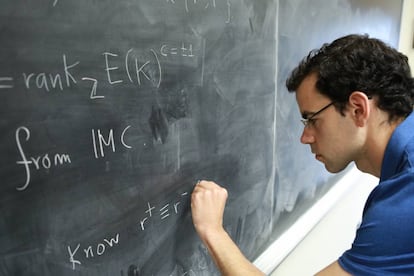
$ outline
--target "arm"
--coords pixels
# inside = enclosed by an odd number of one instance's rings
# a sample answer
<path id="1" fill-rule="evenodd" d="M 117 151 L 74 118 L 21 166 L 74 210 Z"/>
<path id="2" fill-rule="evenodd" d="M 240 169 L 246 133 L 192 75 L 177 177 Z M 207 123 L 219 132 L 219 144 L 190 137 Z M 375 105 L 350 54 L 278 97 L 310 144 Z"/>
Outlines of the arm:
<path id="1" fill-rule="evenodd" d="M 257 276 L 265 274 L 259 270 L 249 261 L 245 257 L 222 226 L 224 209 L 227 198 L 227 190 L 212 182 L 206 181 L 202 181 L 196 185 L 192 195 L 192 199 L 191 203 L 193 222 L 196 230 L 204 244 L 205 244 L 222 275 L 227 276 L 246 275 Z M 337 261 L 336 261 L 315 275 L 320 276 L 349 276 L 352 275 L 343 270 Z"/>
<path id="2" fill-rule="evenodd" d="M 260 271 L 249 261 L 245 257 L 224 229 L 222 224 L 225 205 L 227 198 L 227 191 L 223 188 L 213 182 L 206 181 L 202 181 L 196 185 L 192 195 L 192 200 L 191 204 L 193 221 L 195 228 L 201 239 L 209 251 L 214 261 L 222 275 L 228 276 L 237 275 L 265 275 Z"/>

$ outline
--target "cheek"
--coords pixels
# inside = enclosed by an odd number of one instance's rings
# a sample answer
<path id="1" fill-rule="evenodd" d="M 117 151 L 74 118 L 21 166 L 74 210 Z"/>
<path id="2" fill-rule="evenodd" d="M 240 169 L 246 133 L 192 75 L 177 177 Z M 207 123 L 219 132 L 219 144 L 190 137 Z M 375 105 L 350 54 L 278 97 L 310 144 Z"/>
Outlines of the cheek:
<path id="1" fill-rule="evenodd" d="M 347 166 L 351 162 L 354 160 L 355 155 L 357 147 L 356 145 L 358 139 L 351 133 L 344 133 L 343 131 L 339 131 L 331 136 L 331 142 L 329 150 L 330 150 L 329 154 L 332 162 L 336 163 L 340 170 Z"/>
<path id="2" fill-rule="evenodd" d="M 329 132 L 324 132 L 320 137 L 318 146 L 322 149 L 322 153 L 328 158 L 332 161 L 343 159 L 343 158 L 348 159 L 348 155 L 350 150 L 350 145 L 349 140 L 351 139 L 348 134 L 344 132 L 337 128 L 336 130 Z"/>
<path id="3" fill-rule="evenodd" d="M 338 145 L 339 141 L 337 141 L 338 143 L 333 142 L 333 143 L 328 146 L 323 152 L 323 158 L 322 162 L 324 163 L 326 169 L 331 173 L 337 173 L 345 169 L 352 161 L 352 155 L 347 147 L 342 145 Z"/>
<path id="4" fill-rule="evenodd" d="M 330 140 L 333 145 L 339 149 L 337 150 L 348 148 L 349 145 L 354 141 L 357 134 L 357 130 L 352 122 L 348 118 L 338 115 L 337 119 L 333 121 L 325 128 L 324 133 L 325 139 L 329 141 Z"/>

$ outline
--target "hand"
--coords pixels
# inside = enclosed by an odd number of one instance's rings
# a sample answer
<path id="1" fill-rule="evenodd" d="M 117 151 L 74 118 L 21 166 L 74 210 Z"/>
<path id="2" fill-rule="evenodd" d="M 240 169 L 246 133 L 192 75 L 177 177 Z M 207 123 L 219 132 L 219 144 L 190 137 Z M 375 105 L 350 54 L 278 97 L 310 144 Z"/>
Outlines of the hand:
<path id="1" fill-rule="evenodd" d="M 213 182 L 209 181 L 200 181 L 195 187 L 192 194 L 191 203 L 193 223 L 197 232 L 202 240 L 206 239 L 208 235 L 217 232 L 223 231 L 223 216 L 226 202 L 228 195 L 227 190 Z"/>

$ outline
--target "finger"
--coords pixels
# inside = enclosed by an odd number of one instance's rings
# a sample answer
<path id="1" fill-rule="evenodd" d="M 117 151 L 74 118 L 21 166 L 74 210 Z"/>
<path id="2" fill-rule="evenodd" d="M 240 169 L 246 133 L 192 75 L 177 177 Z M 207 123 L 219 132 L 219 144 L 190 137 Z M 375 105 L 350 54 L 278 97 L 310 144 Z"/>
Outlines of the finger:
<path id="1" fill-rule="evenodd" d="M 207 188 L 211 188 L 222 187 L 216 183 L 212 181 L 202 180 L 198 180 L 196 184 L 196 187 Z"/>
<path id="2" fill-rule="evenodd" d="M 197 191 L 202 190 L 208 187 L 208 185 L 207 181 L 203 180 L 198 180 L 195 185 L 194 187 L 194 191 Z"/>

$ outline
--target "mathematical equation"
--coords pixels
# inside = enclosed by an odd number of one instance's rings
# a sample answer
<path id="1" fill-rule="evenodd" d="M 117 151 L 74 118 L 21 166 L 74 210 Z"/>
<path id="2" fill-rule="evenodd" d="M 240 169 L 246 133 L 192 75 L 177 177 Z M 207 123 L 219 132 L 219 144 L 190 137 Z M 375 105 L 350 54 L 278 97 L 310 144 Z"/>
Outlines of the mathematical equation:
<path id="1" fill-rule="evenodd" d="M 174 216 L 177 217 L 182 213 L 182 209 L 180 207 L 183 201 L 188 201 L 189 193 L 187 192 L 183 192 L 176 198 L 171 201 L 157 206 L 147 201 L 147 206 L 143 213 L 142 217 L 137 219 L 135 230 L 139 232 L 146 230 L 146 225 L 150 224 L 152 220 L 158 219 L 159 222 L 167 222 L 169 217 L 170 218 Z M 67 245 L 68 260 L 72 267 L 72 270 L 76 270 L 77 266 L 82 265 L 81 257 L 88 259 L 96 258 L 103 255 L 111 250 L 114 250 L 121 245 L 121 237 L 118 232 L 111 237 L 102 239 L 102 242 L 92 245 L 81 246 L 81 243 L 77 243 L 75 246 Z"/>
<path id="2" fill-rule="evenodd" d="M 186 12 L 188 13 L 192 12 L 192 10 L 196 8 L 199 9 L 200 7 L 206 10 L 211 9 L 216 9 L 217 7 L 216 0 L 164 0 L 160 0 L 160 2 L 168 4 L 175 5 L 181 4 L 183 5 Z M 227 16 L 226 23 L 230 23 L 231 17 L 231 4 L 230 0 L 226 0 L 227 12 Z M 58 0 L 53 0 L 52 5 L 54 7 L 56 7 L 58 3 Z M 151 2 L 154 0 L 150 0 Z"/>
<path id="3" fill-rule="evenodd" d="M 103 60 L 102 63 L 102 69 L 105 73 L 106 77 L 106 83 L 110 85 L 118 85 L 124 82 L 128 82 L 141 86 L 145 82 L 159 89 L 163 78 L 164 71 L 161 63 L 160 58 L 173 58 L 196 59 L 200 56 L 195 54 L 196 50 L 202 56 L 201 49 L 195 49 L 192 43 L 181 42 L 176 45 L 168 44 L 162 44 L 157 51 L 153 49 L 148 50 L 149 55 L 143 55 L 137 56 L 136 51 L 132 48 L 126 51 L 121 58 L 119 53 L 109 52 L 102 53 Z M 16 79 L 12 76 L 0 76 L 0 90 L 11 90 L 16 86 L 16 82 L 23 82 L 23 87 L 27 90 L 41 90 L 46 92 L 59 91 L 63 91 L 74 86 L 81 81 L 90 83 L 89 98 L 93 100 L 106 98 L 99 93 L 99 82 L 97 78 L 93 76 L 80 76 L 76 75 L 76 69 L 82 63 L 79 61 L 69 61 L 69 57 L 62 53 L 61 68 L 61 73 L 37 72 L 20 72 L 20 78 Z M 113 64 L 123 63 L 123 69 Z M 124 78 L 116 77 L 114 75 L 118 75 L 124 73 Z"/>
<path id="4" fill-rule="evenodd" d="M 217 7 L 216 0 L 180 0 L 182 1 L 176 0 L 165 0 L 167 3 L 177 5 L 175 4 L 182 3 L 184 6 L 184 8 L 187 13 L 193 12 L 191 11 L 196 8 L 198 9 L 200 7 L 206 10 L 209 9 L 216 9 Z M 226 0 L 227 13 L 226 17 L 227 17 L 225 22 L 230 24 L 231 18 L 231 4 L 230 0 Z"/>

